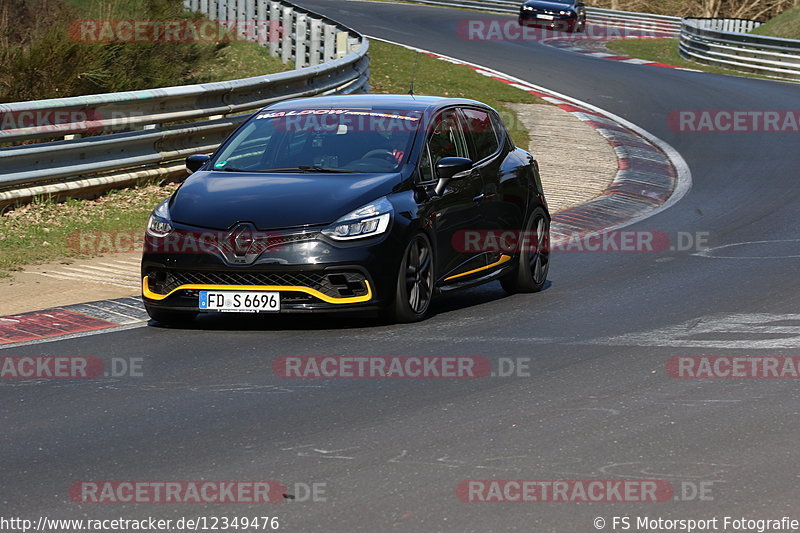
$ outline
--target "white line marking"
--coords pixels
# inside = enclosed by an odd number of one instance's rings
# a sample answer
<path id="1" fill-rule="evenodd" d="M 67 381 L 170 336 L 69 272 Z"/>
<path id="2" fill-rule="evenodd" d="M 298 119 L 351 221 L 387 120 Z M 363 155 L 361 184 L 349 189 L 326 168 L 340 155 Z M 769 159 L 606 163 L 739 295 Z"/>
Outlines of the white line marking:
<path id="1" fill-rule="evenodd" d="M 129 321 L 137 322 L 141 320 L 139 317 L 135 316 L 126 315 L 126 314 L 103 307 L 89 303 L 83 304 L 82 305 L 91 309 L 94 309 L 103 313 L 113 314 L 124 318 L 130 322 L 125 323 L 132 323 Z M 99 318 L 102 320 L 107 320 L 104 318 Z"/>
<path id="2" fill-rule="evenodd" d="M 106 274 L 113 274 L 112 278 L 116 276 L 118 280 L 119 279 L 125 279 L 128 277 L 137 276 L 137 274 L 129 271 L 125 271 L 103 267 L 88 265 L 83 265 L 79 267 L 63 267 L 68 270 L 79 272 L 83 272 L 87 269 L 94 271 L 100 272 Z"/>
<path id="3" fill-rule="evenodd" d="M 114 304 L 126 307 L 140 312 L 144 310 L 143 305 L 139 299 L 139 306 L 130 304 L 121 301 L 115 300 L 111 300 Z"/>
<path id="4" fill-rule="evenodd" d="M 129 330 L 148 326 L 146 321 L 136 323 L 112 327 L 104 329 L 68 334 L 55 337 L 39 339 L 17 343 L 6 344 L 0 345 L 0 350 L 19 347 L 46 343 L 66 340 L 91 336 Z"/>
<path id="5" fill-rule="evenodd" d="M 97 263 L 100 265 L 119 271 L 139 273 L 140 271 L 140 265 L 123 265 L 108 263 Z"/>
<path id="6" fill-rule="evenodd" d="M 69 281 L 88 281 L 94 283 L 104 284 L 116 286 L 124 288 L 132 288 L 132 286 L 128 284 L 119 283 L 111 281 L 105 281 L 97 279 L 96 277 L 84 276 L 72 273 L 58 273 L 60 274 L 36 272 L 36 274 L 51 278 Z"/>
<path id="7" fill-rule="evenodd" d="M 739 256 L 733 256 L 715 255 L 715 251 L 743 246 L 793 242 L 794 243 L 800 242 L 800 239 L 787 239 L 783 240 L 776 240 L 754 241 L 734 243 L 705 249 L 691 255 L 702 257 L 719 259 L 783 259 L 800 258 L 800 254 L 794 254 L 778 256 L 759 255 L 759 254 L 749 256 L 745 255 Z"/>
<path id="8" fill-rule="evenodd" d="M 646 346 L 680 348 L 700 348 L 766 350 L 789 349 L 800 348 L 800 314 L 782 314 L 752 313 L 750 314 L 731 314 L 706 316 L 679 324 L 651 330 L 597 339 L 587 343 L 592 344 L 620 346 Z"/>

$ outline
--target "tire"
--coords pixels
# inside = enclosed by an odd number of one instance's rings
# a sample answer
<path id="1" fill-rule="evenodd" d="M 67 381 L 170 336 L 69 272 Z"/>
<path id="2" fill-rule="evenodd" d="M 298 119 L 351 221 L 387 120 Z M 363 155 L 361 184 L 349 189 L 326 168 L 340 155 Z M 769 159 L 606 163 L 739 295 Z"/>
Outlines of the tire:
<path id="1" fill-rule="evenodd" d="M 409 323 L 421 321 L 426 317 L 433 297 L 434 281 L 434 263 L 433 249 L 430 241 L 426 234 L 419 233 L 412 237 L 405 249 L 397 277 L 396 288 L 393 302 L 382 314 L 383 318 L 392 323 Z"/>
<path id="2" fill-rule="evenodd" d="M 549 246 L 549 237 L 550 220 L 543 208 L 536 208 L 529 216 L 525 226 L 528 237 L 529 245 L 523 247 L 518 255 L 516 267 L 510 272 L 500 279 L 502 287 L 510 294 L 539 292 L 544 288 L 549 270 L 550 255 Z"/>
<path id="3" fill-rule="evenodd" d="M 190 322 L 197 316 L 197 312 L 185 311 L 175 311 L 159 309 L 146 306 L 146 310 L 151 319 L 163 324 L 185 324 Z"/>

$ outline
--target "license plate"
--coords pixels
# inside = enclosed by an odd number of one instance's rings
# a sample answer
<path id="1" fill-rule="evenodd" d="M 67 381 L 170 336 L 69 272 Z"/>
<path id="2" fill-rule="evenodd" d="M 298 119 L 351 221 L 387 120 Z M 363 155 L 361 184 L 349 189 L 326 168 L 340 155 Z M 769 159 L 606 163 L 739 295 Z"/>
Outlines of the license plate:
<path id="1" fill-rule="evenodd" d="M 551 15 L 541 14 L 537 14 L 536 17 L 540 19 L 547 20 L 554 20 L 555 17 Z"/>
<path id="2" fill-rule="evenodd" d="M 266 312 L 280 312 L 280 294 L 276 292 L 215 291 L 201 291 L 199 297 L 199 309 L 208 311 L 227 312 L 255 313 Z"/>

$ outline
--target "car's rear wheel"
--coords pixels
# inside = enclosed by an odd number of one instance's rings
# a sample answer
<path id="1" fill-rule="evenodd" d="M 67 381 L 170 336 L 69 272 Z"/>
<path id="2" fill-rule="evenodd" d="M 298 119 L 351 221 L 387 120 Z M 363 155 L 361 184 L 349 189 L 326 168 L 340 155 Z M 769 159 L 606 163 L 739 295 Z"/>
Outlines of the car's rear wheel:
<path id="1" fill-rule="evenodd" d="M 423 233 L 418 233 L 410 241 L 406 247 L 398 273 L 394 301 L 386 311 L 384 317 L 393 322 L 407 323 L 419 321 L 425 318 L 433 296 L 434 284 L 434 271 L 433 250 L 429 238 Z"/>
<path id="2" fill-rule="evenodd" d="M 197 312 L 185 311 L 180 311 L 166 310 L 145 306 L 146 310 L 149 316 L 154 320 L 160 323 L 167 324 L 184 324 L 192 321 L 197 316 Z"/>
<path id="3" fill-rule="evenodd" d="M 541 291 L 546 283 L 549 270 L 549 236 L 550 224 L 546 212 L 541 208 L 536 208 L 529 216 L 525 232 L 524 244 L 518 255 L 517 264 L 513 270 L 500 279 L 503 289 L 510 293 L 531 293 Z"/>

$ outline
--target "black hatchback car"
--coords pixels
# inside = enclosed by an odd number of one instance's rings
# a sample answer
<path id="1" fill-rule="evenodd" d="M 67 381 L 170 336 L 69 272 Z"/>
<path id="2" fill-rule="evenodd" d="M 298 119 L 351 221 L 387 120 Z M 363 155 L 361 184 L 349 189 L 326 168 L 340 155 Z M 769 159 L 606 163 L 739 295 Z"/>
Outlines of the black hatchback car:
<path id="1" fill-rule="evenodd" d="M 559 31 L 576 32 L 582 32 L 586 30 L 587 17 L 585 4 L 578 0 L 526 0 L 521 7 L 519 15 L 519 24 L 525 26 L 538 26 Z"/>
<path id="2" fill-rule="evenodd" d="M 424 319 L 435 294 L 497 280 L 510 292 L 537 292 L 545 285 L 549 265 L 548 246 L 550 217 L 534 157 L 514 145 L 496 111 L 476 101 L 415 96 L 361 95 L 322 97 L 281 102 L 254 114 L 211 155 L 189 156 L 186 168 L 193 173 L 172 196 L 156 207 L 148 221 L 141 271 L 143 300 L 150 317 L 163 323 L 190 320 L 200 313 L 307 312 L 357 310 L 375 310 L 393 321 L 408 322 Z"/>

